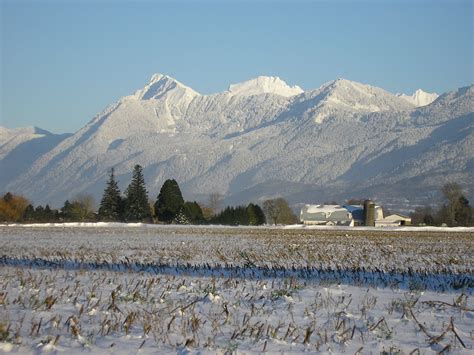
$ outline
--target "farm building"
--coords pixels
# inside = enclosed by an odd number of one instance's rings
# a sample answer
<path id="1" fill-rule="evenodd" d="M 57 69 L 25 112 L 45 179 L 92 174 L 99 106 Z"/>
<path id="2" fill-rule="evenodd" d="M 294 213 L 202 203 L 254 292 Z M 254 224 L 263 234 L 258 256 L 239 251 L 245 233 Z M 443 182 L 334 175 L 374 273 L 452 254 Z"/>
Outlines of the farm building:
<path id="1" fill-rule="evenodd" d="M 363 205 L 343 205 L 342 207 L 346 209 L 351 213 L 354 220 L 354 225 L 366 225 L 366 219 L 365 208 L 367 208 Z M 383 214 L 383 210 L 381 206 L 375 205 L 373 205 L 374 214 L 373 217 L 373 222 L 375 222 L 384 218 Z M 374 225 L 374 223 L 369 224 Z"/>
<path id="2" fill-rule="evenodd" d="M 345 225 L 349 226 L 360 225 L 373 226 L 380 220 L 384 219 L 382 207 L 375 205 L 372 201 L 368 200 L 362 205 L 313 205 L 307 204 L 301 209 L 300 216 L 300 221 L 305 224 L 310 225 Z"/>
<path id="3" fill-rule="evenodd" d="M 301 209 L 300 216 L 300 221 L 305 224 L 312 225 L 349 225 L 353 222 L 353 218 L 350 212 L 345 208 L 339 205 L 306 205 Z"/>
<path id="4" fill-rule="evenodd" d="M 379 227 L 392 226 L 398 226 L 411 225 L 411 218 L 400 214 L 392 214 L 382 219 L 378 220 L 375 222 L 375 226 Z"/>

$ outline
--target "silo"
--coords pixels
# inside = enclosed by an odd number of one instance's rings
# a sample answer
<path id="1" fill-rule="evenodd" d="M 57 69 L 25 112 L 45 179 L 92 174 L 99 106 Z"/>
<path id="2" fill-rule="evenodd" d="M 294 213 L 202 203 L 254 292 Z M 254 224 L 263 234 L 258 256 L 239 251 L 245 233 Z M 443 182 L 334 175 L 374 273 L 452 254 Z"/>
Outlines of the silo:
<path id="1" fill-rule="evenodd" d="M 375 204 L 373 201 L 369 200 L 365 200 L 364 203 L 364 212 L 365 226 L 375 226 Z"/>

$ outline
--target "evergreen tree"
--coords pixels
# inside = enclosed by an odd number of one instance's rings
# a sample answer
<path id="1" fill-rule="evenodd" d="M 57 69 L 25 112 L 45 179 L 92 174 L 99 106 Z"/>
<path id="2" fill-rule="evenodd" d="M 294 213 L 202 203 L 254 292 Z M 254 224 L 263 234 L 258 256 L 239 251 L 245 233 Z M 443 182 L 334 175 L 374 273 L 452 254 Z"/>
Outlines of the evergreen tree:
<path id="1" fill-rule="evenodd" d="M 257 217 L 257 225 L 262 225 L 266 223 L 266 218 L 262 208 L 258 205 L 255 205 L 254 210 Z"/>
<path id="2" fill-rule="evenodd" d="M 426 215 L 425 217 L 424 215 L 423 222 L 426 225 L 432 226 L 430 225 L 435 225 L 435 218 L 431 215 Z"/>
<path id="3" fill-rule="evenodd" d="M 112 168 L 110 172 L 109 179 L 101 200 L 99 210 L 98 209 L 99 219 L 107 221 L 117 221 L 121 220 L 122 216 L 122 200 L 120 192 L 117 181 L 115 180 L 114 169 Z"/>
<path id="4" fill-rule="evenodd" d="M 239 206 L 235 208 L 234 222 L 233 224 L 236 225 L 249 225 L 249 217 L 247 209 L 245 206 Z"/>
<path id="5" fill-rule="evenodd" d="M 257 225 L 257 218 L 254 207 L 255 205 L 254 206 L 251 202 L 247 207 L 247 211 L 248 217 L 249 225 Z"/>
<path id="6" fill-rule="evenodd" d="M 173 224 L 191 224 L 191 220 L 188 215 L 184 206 L 183 204 L 178 210 L 175 216 L 172 221 Z"/>
<path id="7" fill-rule="evenodd" d="M 12 201 L 13 199 L 13 195 L 9 192 L 8 192 L 3 196 L 3 200 L 8 203 Z"/>
<path id="8" fill-rule="evenodd" d="M 190 222 L 190 223 L 195 224 L 200 224 L 204 222 L 204 217 L 200 206 L 196 201 L 192 202 L 185 202 L 183 206 L 183 211 L 186 216 Z"/>
<path id="9" fill-rule="evenodd" d="M 40 205 L 35 208 L 35 217 L 37 221 L 44 221 L 45 219 L 45 211 L 43 206 L 41 205 Z"/>
<path id="10" fill-rule="evenodd" d="M 44 212 L 43 210 L 44 215 L 43 217 L 44 221 L 50 222 L 54 220 L 54 213 L 51 209 L 48 203 L 45 207 Z"/>
<path id="11" fill-rule="evenodd" d="M 259 205 L 256 205 L 252 203 L 250 203 L 247 207 L 248 221 L 250 226 L 251 225 L 260 225 L 265 224 L 266 220 L 265 215 Z"/>
<path id="12" fill-rule="evenodd" d="M 155 211 L 155 215 L 159 220 L 167 223 L 171 223 L 176 216 L 179 210 L 184 204 L 184 200 L 178 184 L 174 179 L 166 180 L 161 189 L 154 206 Z"/>
<path id="13" fill-rule="evenodd" d="M 31 221 L 35 221 L 35 210 L 33 206 L 34 205 L 29 204 L 26 208 L 23 217 L 24 221 L 31 222 Z"/>
<path id="14" fill-rule="evenodd" d="M 150 207 L 148 203 L 148 195 L 146 189 L 145 183 L 141 166 L 137 164 L 134 168 L 131 182 L 127 188 L 125 194 L 126 195 L 125 202 L 125 209 L 124 214 L 125 220 L 130 221 L 140 221 L 147 220 L 151 218 L 151 211 Z"/>
<path id="15" fill-rule="evenodd" d="M 219 213 L 212 218 L 210 222 L 213 224 L 216 224 L 231 225 L 232 223 L 234 213 L 234 209 L 233 207 L 227 206 Z"/>
<path id="16" fill-rule="evenodd" d="M 249 222 L 249 217 L 248 208 L 244 206 L 239 206 L 235 207 L 227 207 L 217 215 L 211 219 L 211 223 L 227 225 L 249 225 L 250 221 Z"/>
<path id="17" fill-rule="evenodd" d="M 66 221 L 68 221 L 72 219 L 71 203 L 70 204 L 69 200 L 66 200 L 63 207 L 61 208 L 60 215 L 61 220 Z"/>

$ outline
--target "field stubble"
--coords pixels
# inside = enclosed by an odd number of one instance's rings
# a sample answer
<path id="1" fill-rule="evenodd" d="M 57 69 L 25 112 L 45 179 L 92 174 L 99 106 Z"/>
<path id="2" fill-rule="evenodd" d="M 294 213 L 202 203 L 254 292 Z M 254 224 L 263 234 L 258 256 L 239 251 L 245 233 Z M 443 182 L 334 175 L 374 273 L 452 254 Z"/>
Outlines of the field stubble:
<path id="1" fill-rule="evenodd" d="M 353 231 L 300 231 L 221 228 L 164 228 L 160 229 L 92 228 L 1 228 L 0 340 L 3 351 L 19 349 L 23 351 L 78 349 L 122 351 L 194 351 L 223 352 L 236 350 L 277 351 L 407 351 L 441 350 L 468 351 L 473 347 L 473 307 L 470 299 L 473 289 L 473 235 L 469 233 L 408 233 Z"/>

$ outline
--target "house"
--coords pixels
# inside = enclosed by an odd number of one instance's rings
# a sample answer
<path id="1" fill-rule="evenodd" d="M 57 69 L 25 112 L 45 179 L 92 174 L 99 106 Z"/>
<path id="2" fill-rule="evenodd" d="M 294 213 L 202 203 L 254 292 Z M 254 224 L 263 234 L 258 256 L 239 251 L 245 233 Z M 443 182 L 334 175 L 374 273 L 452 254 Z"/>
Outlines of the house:
<path id="1" fill-rule="evenodd" d="M 301 209 L 300 216 L 300 221 L 308 225 L 351 225 L 353 222 L 353 218 L 351 213 L 347 209 L 342 206 L 338 205 L 306 205 Z"/>
<path id="2" fill-rule="evenodd" d="M 375 226 L 379 227 L 396 226 L 400 226 L 411 225 L 411 218 L 403 215 L 401 214 L 393 214 L 379 220 L 376 220 L 375 225 Z"/>

